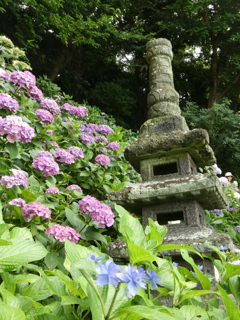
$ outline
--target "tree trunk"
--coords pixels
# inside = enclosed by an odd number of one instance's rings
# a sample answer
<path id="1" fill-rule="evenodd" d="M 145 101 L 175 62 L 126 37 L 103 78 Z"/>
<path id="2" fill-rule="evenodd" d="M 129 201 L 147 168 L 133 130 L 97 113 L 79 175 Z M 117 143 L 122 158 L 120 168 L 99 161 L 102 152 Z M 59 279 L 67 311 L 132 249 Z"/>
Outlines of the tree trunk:
<path id="1" fill-rule="evenodd" d="M 63 46 L 61 50 L 54 66 L 48 76 L 51 81 L 54 82 L 58 76 L 66 67 L 71 61 L 74 55 L 74 50 L 75 52 L 76 47 L 72 45 L 68 46 L 70 47 Z"/>

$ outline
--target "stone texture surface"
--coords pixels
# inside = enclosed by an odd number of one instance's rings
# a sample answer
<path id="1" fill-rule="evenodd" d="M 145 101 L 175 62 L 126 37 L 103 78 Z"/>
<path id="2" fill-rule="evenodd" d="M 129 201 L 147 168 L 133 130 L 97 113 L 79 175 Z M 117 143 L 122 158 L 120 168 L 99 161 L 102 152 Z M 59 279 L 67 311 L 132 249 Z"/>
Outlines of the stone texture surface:
<path id="1" fill-rule="evenodd" d="M 174 155 L 179 153 L 186 152 L 191 156 L 197 167 L 202 167 L 206 165 L 212 165 L 216 163 L 216 159 L 212 149 L 209 145 L 209 137 L 207 131 L 203 129 L 193 129 L 195 130 L 188 131 L 174 130 L 176 131 L 167 132 L 159 134 L 154 133 L 147 135 L 145 134 L 136 141 L 131 144 L 125 151 L 125 158 L 131 163 L 134 168 L 138 171 L 140 170 L 140 161 L 142 160 L 149 159 L 166 156 L 166 155 L 170 158 Z"/>
<path id="2" fill-rule="evenodd" d="M 227 198 L 222 189 L 222 186 L 218 179 L 215 175 L 207 175 L 197 174 L 193 175 L 180 176 L 173 178 L 165 179 L 157 181 L 152 181 L 135 183 L 118 191 L 114 192 L 109 195 L 110 199 L 118 204 L 135 213 L 141 214 L 143 207 L 155 204 L 161 204 L 166 202 L 171 203 L 182 201 L 197 200 L 202 205 L 203 209 L 207 209 L 211 210 L 217 208 L 221 209 L 226 207 L 228 203 Z"/>

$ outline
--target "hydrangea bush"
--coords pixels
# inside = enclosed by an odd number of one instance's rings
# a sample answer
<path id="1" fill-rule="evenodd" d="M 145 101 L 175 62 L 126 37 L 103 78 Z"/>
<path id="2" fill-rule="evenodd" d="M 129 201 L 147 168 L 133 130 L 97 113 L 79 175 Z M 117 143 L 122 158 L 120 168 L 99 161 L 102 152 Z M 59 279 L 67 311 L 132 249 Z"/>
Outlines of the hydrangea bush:
<path id="1" fill-rule="evenodd" d="M 235 252 L 229 257 L 218 248 L 212 248 L 220 258 L 212 260 L 221 275 L 215 291 L 211 291 L 212 276 L 201 273 L 202 266 L 196 266 L 188 252 L 201 256 L 198 252 L 187 246 L 171 246 L 162 245 L 163 238 L 166 233 L 166 228 L 149 219 L 149 224 L 144 231 L 138 219 L 132 216 L 121 207 L 113 204 L 107 200 L 108 193 L 119 189 L 131 182 L 139 181 L 140 177 L 124 158 L 123 152 L 129 142 L 136 137 L 132 132 L 116 126 L 113 119 L 102 113 L 95 107 L 85 105 L 79 106 L 54 85 L 43 79 L 38 82 L 28 68 L 16 63 L 11 59 L 3 63 L 0 72 L 0 162 L 0 267 L 1 277 L 0 296 L 0 319 L 30 320 L 70 320 L 83 319 L 87 320 L 162 319 L 237 319 L 237 307 L 229 297 L 229 293 L 234 297 L 236 304 L 240 304 L 239 287 L 239 267 L 231 265 L 240 257 Z M 129 256 L 127 261 L 115 262 L 107 254 L 107 244 L 118 239 L 126 241 Z M 159 253 L 167 249 L 181 250 L 182 255 L 192 270 L 192 272 L 167 259 L 160 258 Z M 163 305 L 161 297 L 168 300 L 169 308 Z M 220 307 L 223 300 L 224 307 Z"/>

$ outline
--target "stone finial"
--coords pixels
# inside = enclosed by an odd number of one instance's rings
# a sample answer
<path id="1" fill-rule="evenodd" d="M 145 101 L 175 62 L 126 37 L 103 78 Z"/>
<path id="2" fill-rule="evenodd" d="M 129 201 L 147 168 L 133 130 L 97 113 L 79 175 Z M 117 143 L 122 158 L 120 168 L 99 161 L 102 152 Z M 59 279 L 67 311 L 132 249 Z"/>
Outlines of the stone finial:
<path id="1" fill-rule="evenodd" d="M 173 56 L 171 43 L 166 39 L 160 38 L 148 42 L 146 47 L 147 51 L 146 58 L 149 65 L 149 92 L 147 100 L 148 108 L 148 118 L 152 118 L 164 116 L 169 115 L 180 115 L 181 111 L 179 107 L 179 96 L 174 88 L 172 67 L 171 62 Z"/>

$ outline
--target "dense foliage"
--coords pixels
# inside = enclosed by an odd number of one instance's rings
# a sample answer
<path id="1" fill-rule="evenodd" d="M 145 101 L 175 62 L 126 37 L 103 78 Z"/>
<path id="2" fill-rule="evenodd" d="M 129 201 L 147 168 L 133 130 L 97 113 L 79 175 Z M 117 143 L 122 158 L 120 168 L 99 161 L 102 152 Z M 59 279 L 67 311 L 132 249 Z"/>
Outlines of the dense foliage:
<path id="1" fill-rule="evenodd" d="M 240 134 L 240 113 L 234 113 L 229 107 L 230 102 L 228 100 L 224 100 L 220 103 L 216 104 L 210 109 L 202 108 L 193 103 L 189 103 L 184 110 L 183 114 L 190 128 L 190 129 L 197 128 L 203 128 L 208 131 L 210 139 L 210 144 L 214 152 L 217 159 L 218 165 L 222 170 L 224 175 L 227 171 L 231 171 L 234 175 L 236 179 L 240 182 L 240 142 L 239 138 Z"/>
<path id="2" fill-rule="evenodd" d="M 4 56 L 5 50 L 3 56 L 6 69 L 0 69 L 0 104 L 1 112 L 0 123 L 1 167 L 0 190 L 0 320 L 12 319 L 17 320 L 68 320 L 83 319 L 87 320 L 162 319 L 170 320 L 177 319 L 210 319 L 214 320 L 237 319 L 240 300 L 239 280 L 240 266 L 234 264 L 239 258 L 239 251 L 226 253 L 227 248 L 212 248 L 217 258 L 209 257 L 219 272 L 219 278 L 215 288 L 212 287 L 212 276 L 201 271 L 202 265 L 196 265 L 190 254 L 204 257 L 189 246 L 162 245 L 167 228 L 149 219 L 149 224 L 144 231 L 139 220 L 131 215 L 120 206 L 110 203 L 107 199 L 107 193 L 122 187 L 131 181 L 139 181 L 139 176 L 124 159 L 122 151 L 135 136 L 132 132 L 115 125 L 113 119 L 101 113 L 99 109 L 86 105 L 80 106 L 44 79 L 39 81 L 44 91 L 52 95 L 47 97 L 38 87 L 34 75 L 28 71 L 14 70 L 13 61 Z M 106 247 L 110 242 L 124 238 L 127 245 L 129 264 L 125 266 L 116 264 L 106 253 Z M 180 250 L 183 258 L 189 265 L 189 269 L 179 266 L 170 260 L 159 257 L 159 253 L 171 249 Z M 18 51 L 8 39 L 2 38 L 10 55 Z M 169 300 L 169 307 L 165 306 L 161 299 Z M 23 54 L 17 56 L 20 66 Z"/>

